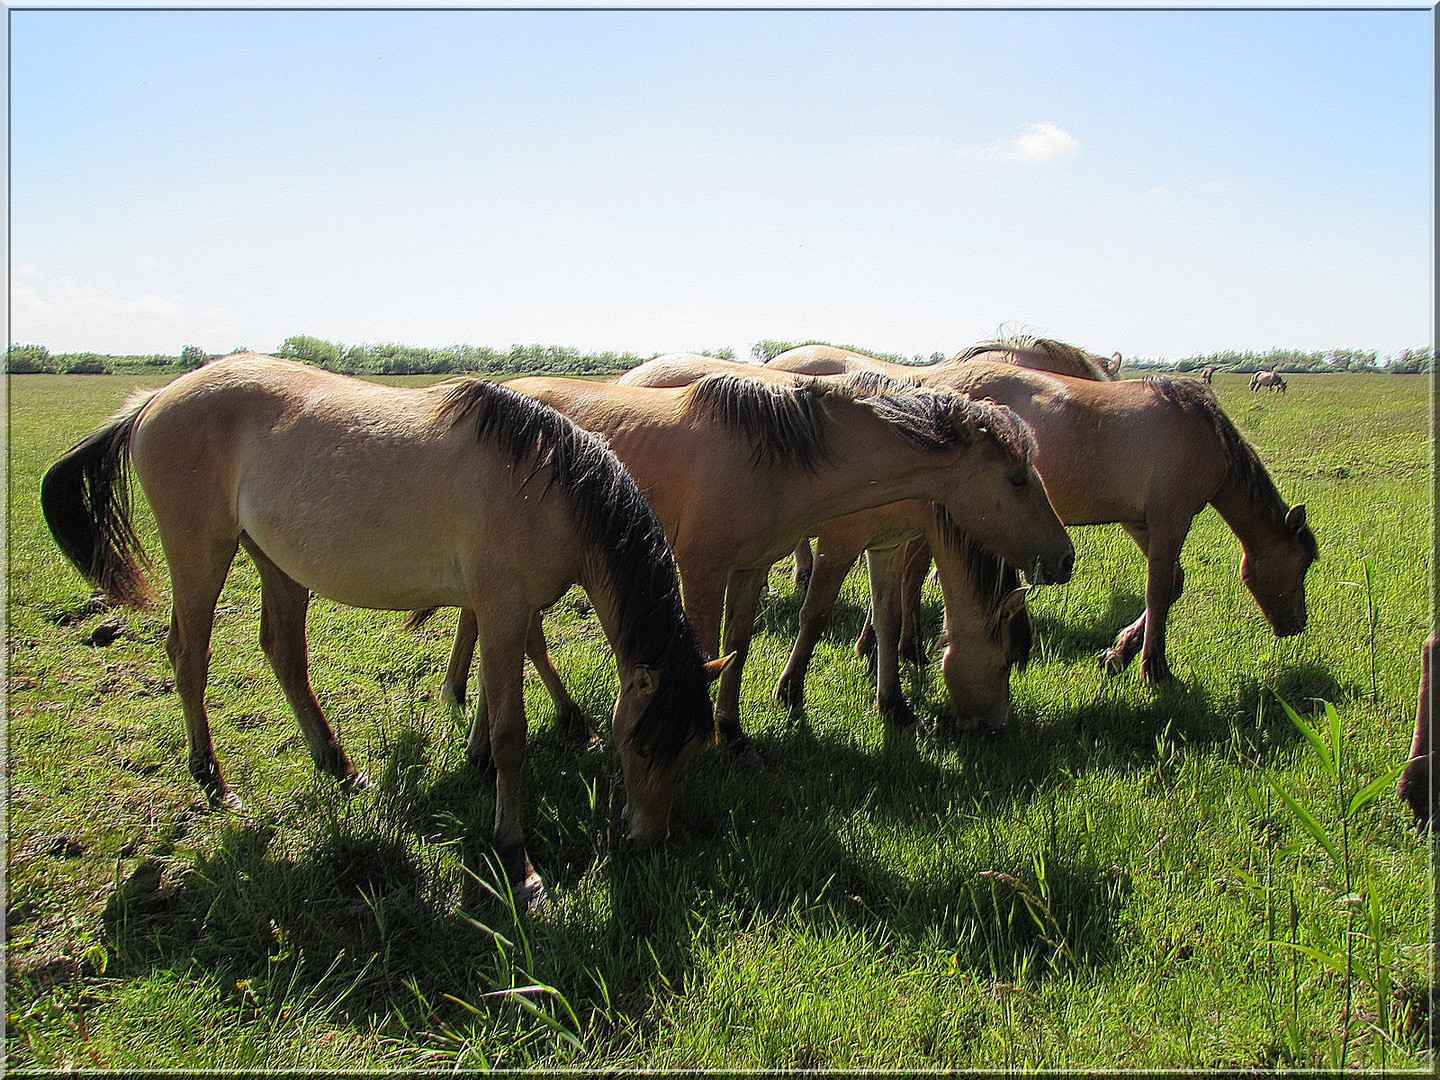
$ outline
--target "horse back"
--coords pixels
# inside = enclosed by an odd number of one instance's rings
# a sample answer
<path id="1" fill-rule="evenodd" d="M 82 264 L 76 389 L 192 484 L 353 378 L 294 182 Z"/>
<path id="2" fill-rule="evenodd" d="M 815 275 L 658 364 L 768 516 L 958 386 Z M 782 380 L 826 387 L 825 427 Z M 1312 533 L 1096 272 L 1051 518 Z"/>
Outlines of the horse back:
<path id="1" fill-rule="evenodd" d="M 171 567 L 204 557 L 206 548 L 224 549 L 244 533 L 288 575 L 321 595 L 354 606 L 402 610 L 465 605 L 477 579 L 522 580 L 530 592 L 550 592 L 572 558 L 562 540 L 538 544 L 535 536 L 565 537 L 569 530 L 555 501 L 525 495 L 524 472 L 439 412 L 443 390 L 384 387 L 267 357 L 242 356 L 211 364 L 166 386 L 141 415 L 131 445 L 136 474 L 151 503 Z"/>

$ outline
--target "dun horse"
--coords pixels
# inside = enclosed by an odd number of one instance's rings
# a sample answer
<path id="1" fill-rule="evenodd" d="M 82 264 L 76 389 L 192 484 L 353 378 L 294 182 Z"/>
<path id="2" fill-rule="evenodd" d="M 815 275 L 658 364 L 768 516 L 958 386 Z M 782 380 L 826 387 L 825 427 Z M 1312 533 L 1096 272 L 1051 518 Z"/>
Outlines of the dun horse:
<path id="1" fill-rule="evenodd" d="M 1184 588 L 1179 555 L 1194 517 L 1208 504 L 1214 507 L 1240 541 L 1243 553 L 1240 575 L 1278 636 L 1298 634 L 1306 626 L 1305 574 L 1319 552 L 1302 504 L 1288 508 L 1259 458 L 1221 409 L 1212 392 L 1197 380 L 1163 377 L 1112 383 L 1079 380 L 979 362 L 928 382 L 1011 405 L 1036 431 L 1038 465 L 1053 503 L 1066 525 L 1120 523 L 1147 557 L 1146 609 L 1135 622 L 1121 631 L 1105 657 L 1106 672 L 1118 673 L 1140 654 L 1142 677 L 1155 682 L 1171 677 L 1165 650 L 1166 616 Z"/>
<path id="2" fill-rule="evenodd" d="M 676 569 L 663 529 L 630 476 L 601 441 L 532 399 L 486 381 L 467 380 L 418 391 L 382 387 L 266 356 L 236 355 L 203 367 L 136 401 L 62 457 L 47 473 L 42 488 L 43 513 L 64 554 L 114 602 L 141 606 L 151 599 L 140 542 L 130 519 L 128 469 L 132 466 L 156 519 L 173 586 L 168 650 L 187 726 L 190 770 L 213 804 L 237 805 L 214 755 L 204 698 L 215 604 L 239 546 L 245 548 L 259 569 L 262 590 L 261 643 L 303 731 L 317 768 L 345 782 L 364 785 L 320 709 L 309 682 L 305 623 L 310 591 L 356 607 L 403 610 L 455 604 L 477 614 L 483 637 L 482 675 L 491 718 L 490 748 L 497 774 L 494 843 L 506 871 L 525 898 L 541 888 L 524 849 L 518 786 L 527 733 L 522 694 L 523 651 L 532 618 L 577 581 L 587 589 L 615 654 L 621 686 L 612 729 L 623 767 L 631 838 L 651 842 L 665 837 L 677 780 L 686 762 L 715 736 L 708 685 L 723 663 L 706 664 L 683 612 Z"/>
<path id="3" fill-rule="evenodd" d="M 750 750 L 739 721 L 740 682 L 761 590 L 771 566 L 823 520 L 912 497 L 939 502 L 976 541 L 1042 580 L 1066 582 L 1072 573 L 1073 547 L 1048 502 L 1032 464 L 1029 434 L 1010 410 L 955 395 L 896 386 L 884 393 L 872 376 L 857 387 L 852 380 L 804 380 L 795 385 L 774 385 L 722 375 L 704 378 L 688 387 L 657 389 L 551 378 L 521 378 L 507 384 L 563 412 L 581 425 L 603 435 L 642 487 L 673 542 L 689 614 L 703 648 L 713 654 L 722 646 L 737 657 L 722 675 L 716 714 L 721 733 L 738 753 Z M 464 615 L 449 678 L 462 699 L 469 616 Z M 478 713 L 472 740 L 483 744 L 483 715 Z"/>
<path id="4" fill-rule="evenodd" d="M 894 364 L 847 348 L 824 345 L 803 346 L 778 354 L 765 367 L 772 372 L 785 371 L 826 377 L 864 370 L 928 383 L 953 365 L 979 361 L 1008 364 L 1098 381 L 1114 381 L 1123 360 L 1118 351 L 1108 360 L 1068 343 L 1026 335 L 1013 335 L 976 344 L 939 363 L 919 365 Z M 797 588 L 805 586 L 813 570 L 813 557 L 808 539 L 796 547 L 794 579 Z M 676 370 L 687 370 L 685 363 L 676 363 Z M 631 371 L 644 371 L 648 364 Z"/>
<path id="5" fill-rule="evenodd" d="M 961 534 L 942 507 L 914 500 L 864 510 L 822 523 L 817 531 L 815 566 L 800 614 L 797 638 L 773 694 L 796 717 L 803 716 L 806 672 L 847 574 L 863 550 L 866 554 L 874 602 L 886 608 L 876 619 L 882 628 L 876 647 L 877 709 L 887 721 L 902 728 L 917 719 L 902 695 L 897 646 L 900 596 L 894 583 L 900 561 L 910 556 L 909 540 L 925 538 L 925 564 L 934 550 L 938 577 L 945 602 L 945 645 L 941 671 L 961 728 L 1003 726 L 1009 716 L 1009 668 L 1027 663 L 1031 639 L 1030 623 L 1017 571 Z M 776 382 L 794 381 L 802 376 L 696 354 L 664 354 L 635 367 L 615 381 L 623 384 L 655 386 L 687 385 L 708 374 L 727 373 Z M 795 550 L 811 553 L 806 539 Z M 563 717 L 569 706 L 556 697 Z"/>
<path id="6" fill-rule="evenodd" d="M 923 385 L 966 393 L 1008 405 L 1030 424 L 1037 440 L 1037 463 L 1052 502 L 1066 526 L 1121 523 L 1147 557 L 1146 608 L 1139 618 L 1121 631 L 1103 659 L 1107 673 L 1119 673 L 1140 654 L 1142 677 L 1155 682 L 1171 677 L 1165 650 L 1165 622 L 1184 585 L 1179 556 L 1193 518 L 1208 504 L 1214 507 L 1242 543 L 1241 576 L 1278 637 L 1301 633 L 1306 621 L 1304 577 L 1319 553 L 1302 505 L 1287 507 L 1258 456 L 1220 408 L 1212 392 L 1197 380 L 1163 377 L 1114 383 L 1070 378 L 1009 365 L 976 361 L 913 369 Z"/>
<path id="7" fill-rule="evenodd" d="M 1287 387 L 1285 381 L 1278 372 L 1273 370 L 1256 372 L 1252 377 L 1249 386 L 1250 391 L 1254 392 L 1262 388 L 1267 388 L 1282 394 L 1286 393 Z"/>

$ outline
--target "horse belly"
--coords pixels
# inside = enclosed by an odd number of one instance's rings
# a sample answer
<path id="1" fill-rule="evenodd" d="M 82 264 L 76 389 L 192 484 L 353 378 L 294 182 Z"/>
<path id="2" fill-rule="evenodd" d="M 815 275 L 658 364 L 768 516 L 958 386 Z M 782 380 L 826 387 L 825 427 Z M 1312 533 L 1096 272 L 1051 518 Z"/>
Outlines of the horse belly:
<path id="1" fill-rule="evenodd" d="M 427 499 L 420 481 L 408 489 L 372 478 L 363 483 L 347 483 L 333 476 L 320 488 L 297 476 L 275 483 L 242 484 L 238 502 L 240 526 L 257 546 L 287 574 L 319 595 L 351 606 L 397 610 L 463 605 L 466 596 L 460 567 L 462 556 L 455 527 L 445 511 L 448 501 L 432 491 Z"/>

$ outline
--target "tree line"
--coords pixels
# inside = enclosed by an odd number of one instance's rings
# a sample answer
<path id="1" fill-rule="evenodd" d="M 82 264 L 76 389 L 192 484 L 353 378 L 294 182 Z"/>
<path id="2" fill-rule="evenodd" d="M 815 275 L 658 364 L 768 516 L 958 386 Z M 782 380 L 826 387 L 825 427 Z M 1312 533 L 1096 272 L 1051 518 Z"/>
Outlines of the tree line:
<path id="1" fill-rule="evenodd" d="M 569 346 L 515 344 L 504 350 L 485 346 L 457 345 L 434 348 L 389 343 L 346 346 L 309 335 L 288 337 L 273 353 L 340 373 L 354 375 L 462 374 L 513 375 L 542 373 L 593 376 L 617 375 L 649 358 L 635 353 L 610 351 L 587 353 Z M 1430 373 L 1434 370 L 1433 347 L 1428 345 L 1383 357 L 1375 351 L 1345 349 L 1311 352 L 1276 348 L 1265 352 L 1229 351 L 1187 357 L 1175 362 L 1126 358 L 1126 367 L 1190 372 L 1212 367 L 1241 374 L 1270 369 L 1285 372 L 1385 372 L 1397 374 Z M 69 374 L 106 374 L 147 369 L 162 373 L 190 370 L 220 356 L 188 343 L 175 355 L 108 355 L 90 352 L 54 354 L 40 344 L 11 344 L 6 351 L 8 374 L 64 373 Z M 789 342 L 765 339 L 752 345 L 750 358 L 762 363 L 789 349 L 802 345 L 830 343 L 817 341 Z M 861 352 L 897 363 L 922 364 L 947 359 L 944 353 L 905 355 L 859 347 Z M 694 350 L 733 360 L 735 356 L 729 347 Z M 249 351 L 243 345 L 228 352 Z"/>

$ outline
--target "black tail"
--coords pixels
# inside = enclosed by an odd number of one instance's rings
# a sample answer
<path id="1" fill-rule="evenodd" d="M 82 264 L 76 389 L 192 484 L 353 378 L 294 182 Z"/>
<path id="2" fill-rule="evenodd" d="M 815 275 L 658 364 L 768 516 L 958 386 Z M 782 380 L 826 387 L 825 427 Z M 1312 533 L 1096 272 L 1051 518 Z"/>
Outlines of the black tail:
<path id="1" fill-rule="evenodd" d="M 60 549 L 83 575 L 104 593 L 110 603 L 143 608 L 155 598 L 146 574 L 148 563 L 130 517 L 129 448 L 134 422 L 148 398 L 115 417 L 107 425 L 85 437 L 51 467 L 42 481 L 40 498 L 44 517 Z"/>

